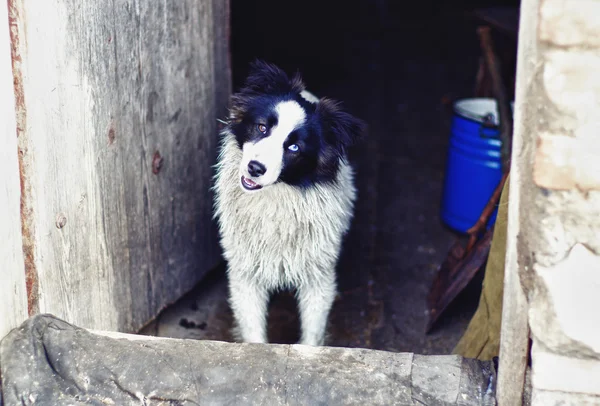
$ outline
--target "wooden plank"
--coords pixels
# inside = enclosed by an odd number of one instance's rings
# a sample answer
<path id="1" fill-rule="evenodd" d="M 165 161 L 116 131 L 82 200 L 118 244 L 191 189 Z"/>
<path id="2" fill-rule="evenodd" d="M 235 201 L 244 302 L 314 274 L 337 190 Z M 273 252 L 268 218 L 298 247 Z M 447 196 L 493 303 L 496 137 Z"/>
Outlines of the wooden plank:
<path id="1" fill-rule="evenodd" d="M 17 327 L 27 316 L 27 309 L 24 260 L 23 256 L 21 227 L 19 169 L 17 155 L 17 147 L 15 105 L 8 18 L 7 2 L 1 2 L 0 7 L 0 142 L 1 146 L 0 151 L 0 242 L 0 263 L 2 267 L 0 271 L 0 339 L 6 335 L 11 329 Z"/>
<path id="2" fill-rule="evenodd" d="M 227 42 L 215 43 L 215 26 L 226 22 L 214 20 L 213 0 L 183 0 L 175 2 L 140 0 L 115 0 L 108 2 L 61 0 L 56 2 L 12 0 L 19 38 L 18 50 L 22 58 L 21 75 L 24 102 L 20 112 L 27 124 L 20 131 L 24 176 L 29 192 L 35 271 L 39 279 L 38 311 L 51 313 L 87 328 L 126 331 L 135 331 L 189 289 L 218 261 L 219 253 L 211 218 L 210 180 L 216 147 L 216 86 L 229 88 L 229 66 L 216 65 L 215 47 L 227 49 Z"/>
<path id="3" fill-rule="evenodd" d="M 474 11 L 475 16 L 495 28 L 507 34 L 512 38 L 516 39 L 519 31 L 519 8 L 515 7 L 507 7 L 497 6 L 495 7 L 491 7 L 480 9 Z"/>
<path id="4" fill-rule="evenodd" d="M 217 109 L 217 116 L 222 119 L 228 117 L 228 110 L 229 98 L 232 92 L 231 77 L 231 56 L 230 49 L 227 45 L 230 41 L 230 0 L 213 0 L 213 21 L 219 22 L 214 24 L 214 38 L 213 42 L 214 48 L 214 62 L 215 72 L 214 76 L 215 80 L 215 102 Z"/>
<path id="5" fill-rule="evenodd" d="M 525 248 L 519 238 L 520 229 L 523 213 L 521 203 L 524 186 L 528 181 L 530 174 L 528 149 L 524 149 L 531 130 L 532 118 L 536 116 L 530 112 L 534 104 L 530 99 L 529 91 L 531 80 L 536 71 L 537 53 L 537 43 L 536 39 L 538 0 L 530 0 L 522 2 L 520 20 L 525 24 L 520 24 L 519 31 L 513 140 L 508 211 L 507 242 L 500 349 L 497 395 L 498 406 L 511 406 L 521 404 L 524 388 L 529 346 L 529 334 L 527 308 L 527 301 L 519 277 L 519 267 L 523 265 L 519 258 Z"/>

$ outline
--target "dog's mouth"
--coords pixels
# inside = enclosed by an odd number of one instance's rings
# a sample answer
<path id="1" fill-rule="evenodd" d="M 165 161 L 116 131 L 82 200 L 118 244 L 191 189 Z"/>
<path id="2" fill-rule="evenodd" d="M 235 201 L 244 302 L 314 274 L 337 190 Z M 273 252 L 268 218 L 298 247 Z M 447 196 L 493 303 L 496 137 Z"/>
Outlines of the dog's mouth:
<path id="1" fill-rule="evenodd" d="M 246 177 L 242 175 L 241 178 L 241 183 L 244 188 L 245 189 L 251 191 L 258 190 L 262 188 L 262 185 L 261 185 Z"/>

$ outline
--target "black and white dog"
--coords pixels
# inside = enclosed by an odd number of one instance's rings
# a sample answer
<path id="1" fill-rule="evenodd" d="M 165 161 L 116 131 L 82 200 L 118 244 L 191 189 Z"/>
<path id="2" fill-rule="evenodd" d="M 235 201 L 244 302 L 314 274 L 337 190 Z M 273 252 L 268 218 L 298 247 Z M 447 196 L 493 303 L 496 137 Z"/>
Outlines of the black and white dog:
<path id="1" fill-rule="evenodd" d="M 224 256 L 228 263 L 230 302 L 235 318 L 238 336 L 245 342 L 267 342 L 266 325 L 269 294 L 279 289 L 295 288 L 299 305 L 302 334 L 300 344 L 322 345 L 329 313 L 336 291 L 335 269 L 343 238 L 350 225 L 356 193 L 353 181 L 353 172 L 347 160 L 347 148 L 363 137 L 364 123 L 341 110 L 337 103 L 325 98 L 318 99 L 306 90 L 299 76 L 290 78 L 279 68 L 263 62 L 255 62 L 244 87 L 232 97 L 229 120 L 223 131 L 215 178 L 215 215 L 218 219 Z"/>

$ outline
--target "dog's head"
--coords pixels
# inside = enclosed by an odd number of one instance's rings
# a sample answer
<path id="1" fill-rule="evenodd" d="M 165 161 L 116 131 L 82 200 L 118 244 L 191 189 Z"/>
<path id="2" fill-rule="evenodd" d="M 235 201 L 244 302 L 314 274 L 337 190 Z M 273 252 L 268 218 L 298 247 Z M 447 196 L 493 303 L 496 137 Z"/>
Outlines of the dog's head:
<path id="1" fill-rule="evenodd" d="M 318 182 L 326 182 L 335 180 L 341 159 L 345 159 L 346 149 L 363 137 L 365 127 L 364 123 L 341 109 L 338 103 L 324 98 L 320 100 L 305 90 L 303 82 L 298 75 L 290 78 L 281 69 L 263 62 L 255 62 L 243 88 L 232 97 L 231 113 L 229 126 L 243 152 L 240 167 L 240 184 L 247 192 L 255 191 L 280 181 L 294 186 L 305 187 Z"/>

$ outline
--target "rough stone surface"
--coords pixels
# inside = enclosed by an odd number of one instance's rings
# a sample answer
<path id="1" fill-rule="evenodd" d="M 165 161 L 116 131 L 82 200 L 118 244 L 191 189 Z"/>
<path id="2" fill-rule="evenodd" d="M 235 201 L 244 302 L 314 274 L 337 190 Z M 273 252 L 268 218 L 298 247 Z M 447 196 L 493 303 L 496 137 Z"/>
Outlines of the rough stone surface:
<path id="1" fill-rule="evenodd" d="M 596 358 L 600 360 L 600 328 L 597 311 L 600 307 L 600 257 L 591 252 L 583 244 L 576 244 L 568 254 L 566 258 L 555 265 L 547 268 L 536 265 L 535 270 L 538 276 L 536 280 L 539 285 L 535 292 L 532 292 L 532 305 L 530 309 L 530 325 L 532 334 L 553 351 L 560 354 L 569 354 Z"/>
<path id="2" fill-rule="evenodd" d="M 536 31 L 523 30 L 519 41 L 532 49 L 521 60 L 526 67 L 517 79 L 518 95 L 515 125 L 516 148 L 513 152 L 512 184 L 509 205 L 513 206 L 509 219 L 510 235 L 515 235 L 516 269 L 527 300 L 528 318 L 533 344 L 532 361 L 533 405 L 596 404 L 600 390 L 595 364 L 600 360 L 600 331 L 597 327 L 597 317 L 600 262 L 600 206 L 598 152 L 598 136 L 600 109 L 600 59 L 597 54 L 599 1 L 529 0 L 523 3 L 523 9 L 540 11 L 536 18 L 524 20 L 536 25 Z M 581 373 L 593 382 L 586 386 L 576 372 Z M 555 369 L 553 377 L 547 374 L 550 365 Z M 501 384 L 499 395 L 505 391 Z M 588 395 L 580 394 L 584 388 Z"/>
<path id="3" fill-rule="evenodd" d="M 212 341 L 161 339 L 153 337 L 129 336 L 112 333 L 105 336 L 75 327 L 50 315 L 32 317 L 0 342 L 0 371 L 2 375 L 2 395 L 6 405 L 84 405 L 88 404 L 129 405 L 256 405 L 393 405 L 494 405 L 495 373 L 492 363 L 463 359 L 458 356 L 415 356 L 411 353 L 395 353 L 363 349 L 348 349 L 291 345 L 236 344 Z"/>
<path id="4" fill-rule="evenodd" d="M 600 15 L 600 1 L 596 0 L 542 0 L 540 8 L 540 17 L 539 36 L 541 40 L 550 42 L 555 45 L 564 47 L 571 46 L 600 47 L 600 19 L 589 17 Z"/>
<path id="5" fill-rule="evenodd" d="M 598 395 L 598 382 L 600 382 L 600 360 L 579 358 L 561 355 L 551 352 L 546 348 L 536 344 L 532 349 L 534 363 L 535 373 L 533 385 L 537 389 L 553 391 L 573 392 L 594 395 Z"/>
<path id="6" fill-rule="evenodd" d="M 534 177 L 535 182 L 538 186 L 549 189 L 560 190 L 576 189 L 583 190 L 600 190 L 600 162 L 597 158 L 600 154 L 600 144 L 597 139 L 597 135 L 600 131 L 600 122 L 596 124 L 592 123 L 579 129 L 576 137 L 553 134 L 540 134 L 535 158 Z"/>
<path id="7" fill-rule="evenodd" d="M 563 392 L 546 390 L 538 390 L 534 389 L 532 393 L 532 404 L 545 406 L 548 405 L 573 406 L 595 406 L 600 405 L 600 396 L 576 393 Z"/>
<path id="8" fill-rule="evenodd" d="M 600 69 L 600 56 L 597 51 L 589 50 L 568 50 L 551 48 L 543 53 L 543 88 L 547 97 L 546 103 L 550 102 L 556 107 L 558 114 L 554 114 L 544 117 L 543 125 L 547 125 L 559 129 L 575 129 L 591 120 L 598 120 L 596 113 L 600 100 L 600 78 L 597 73 Z"/>

